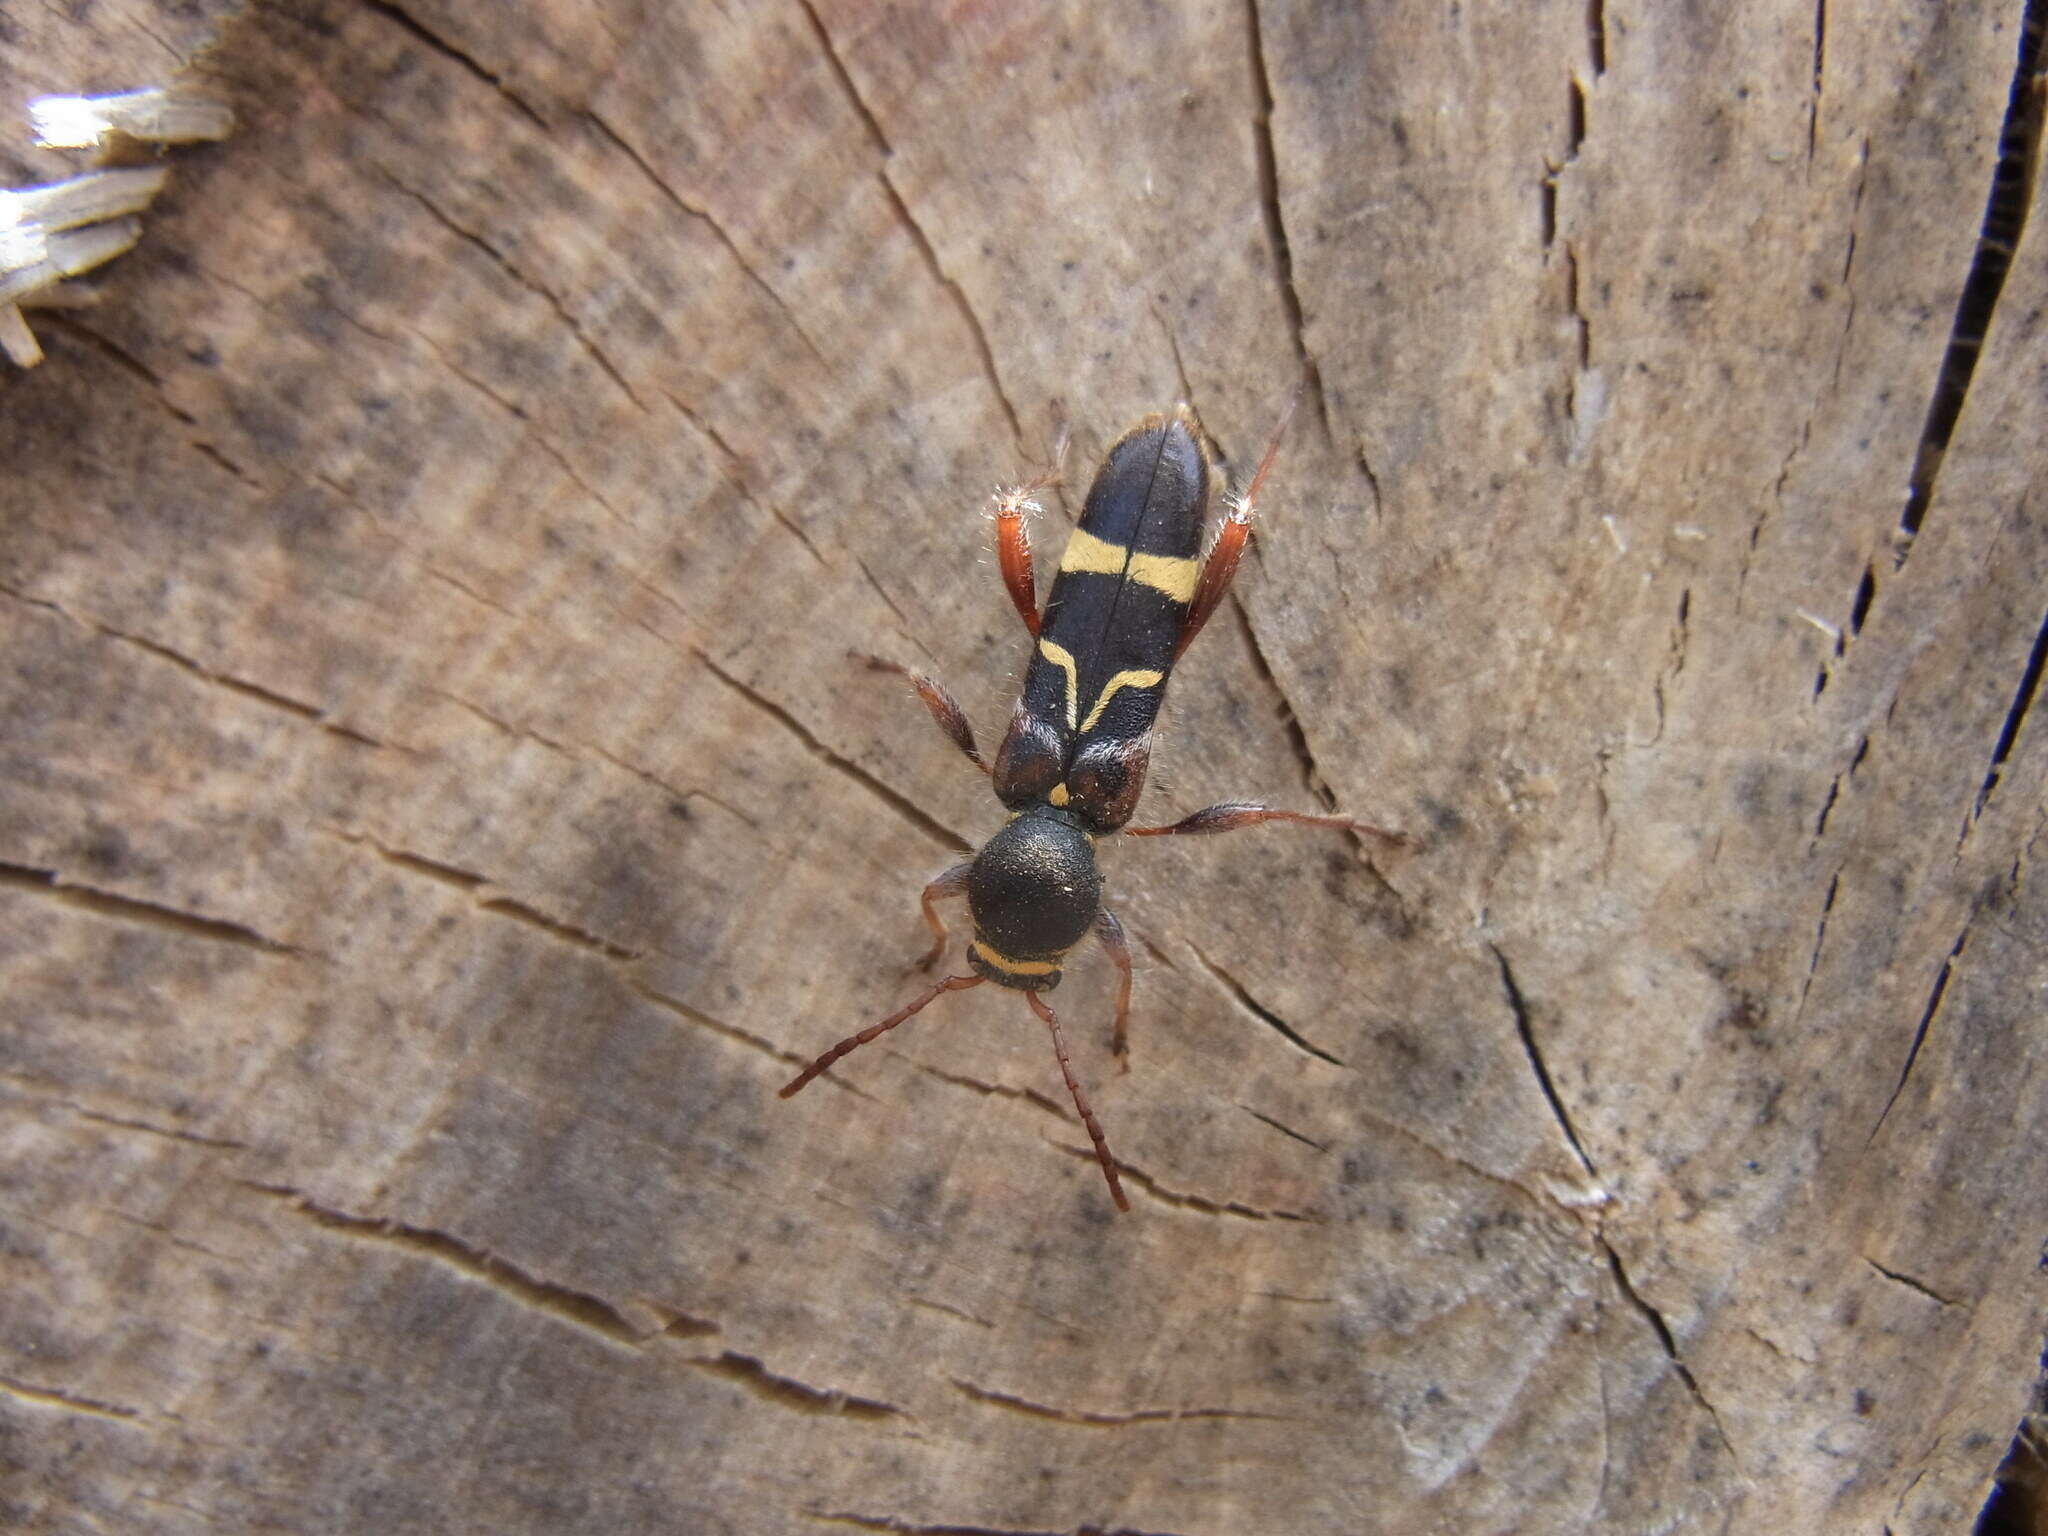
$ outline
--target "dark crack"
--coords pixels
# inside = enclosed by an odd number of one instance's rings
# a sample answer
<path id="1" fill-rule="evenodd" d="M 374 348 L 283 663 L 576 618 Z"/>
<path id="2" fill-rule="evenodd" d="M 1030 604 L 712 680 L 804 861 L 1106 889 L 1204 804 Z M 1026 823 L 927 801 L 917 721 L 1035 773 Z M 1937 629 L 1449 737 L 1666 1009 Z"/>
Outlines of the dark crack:
<path id="1" fill-rule="evenodd" d="M 488 69 L 473 57 L 427 27 L 408 12 L 389 0 L 358 0 L 364 8 L 388 19 L 436 53 L 450 60 L 501 95 L 533 125 L 545 132 L 549 129 L 548 123 L 535 108 L 508 86 L 500 75 Z"/>
<path id="2" fill-rule="evenodd" d="M 1959 1302 L 1943 1295 L 1930 1286 L 1905 1273 L 1894 1270 L 1865 1255 L 1865 1262 L 1875 1272 L 1889 1281 L 1896 1283 L 1945 1308 L 1960 1306 Z"/>
<path id="3" fill-rule="evenodd" d="M 187 938 L 195 938 L 274 955 L 305 959 L 307 951 L 271 938 L 242 924 L 198 915 L 150 901 L 117 894 L 66 880 L 55 871 L 0 862 L 0 889 L 13 889 L 105 917 L 153 928 Z"/>
<path id="4" fill-rule="evenodd" d="M 81 1119 L 113 1129 L 125 1130 L 212 1150 L 247 1150 L 249 1144 L 231 1139 L 207 1136 L 202 1134 L 93 1110 L 68 1101 L 57 1101 L 60 1106 Z"/>
<path id="5" fill-rule="evenodd" d="M 1257 103 L 1252 122 L 1260 205 L 1284 310 L 1287 316 L 1296 357 L 1326 441 L 1332 436 L 1325 390 L 1318 365 L 1306 342 L 1305 312 L 1296 278 L 1282 209 L 1275 144 L 1272 129 L 1275 98 L 1265 56 L 1258 0 L 1246 0 L 1245 13 L 1248 60 Z"/>
<path id="6" fill-rule="evenodd" d="M 1544 1098 L 1583 1170 L 1597 1181 L 1598 1175 L 1561 1099 L 1535 1040 L 1528 1004 L 1515 978 L 1509 962 L 1500 946 L 1489 944 L 1497 963 L 1499 975 L 1523 1050 Z"/>
<path id="7" fill-rule="evenodd" d="M 878 172 L 877 177 L 897 218 L 909 234 L 929 274 L 949 297 L 969 330 L 985 375 L 1010 427 L 1021 456 L 1026 452 L 1026 440 L 1021 419 L 1001 379 L 992 343 L 962 285 L 945 272 L 935 248 L 903 197 L 884 172 Z"/>
<path id="8" fill-rule="evenodd" d="M 1662 1313 L 1637 1292 L 1630 1279 L 1618 1253 L 1603 1235 L 1596 1238 L 1605 1255 L 1619 1291 L 1651 1327 L 1672 1367 L 1696 1402 L 1709 1417 L 1724 1448 L 1736 1466 L 1740 1464 L 1716 1410 L 1704 1394 L 1695 1376 L 1680 1355 L 1673 1335 Z"/>
<path id="9" fill-rule="evenodd" d="M 1274 1221 L 1319 1224 L 1325 1219 L 1315 1214 L 1276 1208 L 1260 1208 L 1237 1201 L 1221 1201 L 1198 1195 L 1169 1189 L 1152 1176 L 1117 1157 L 1117 1167 L 1126 1183 L 1139 1189 L 1149 1197 L 1171 1207 L 1214 1217 L 1225 1217 L 1261 1222 Z M 1062 1152 L 1092 1165 L 1097 1162 L 1093 1148 L 1056 1143 Z"/>
<path id="10" fill-rule="evenodd" d="M 1022 453 L 1025 442 L 1022 420 L 1002 382 L 992 343 L 962 285 L 945 271 L 932 241 L 887 173 L 887 163 L 895 152 L 878 118 L 860 92 L 835 43 L 810 0 L 798 0 L 838 88 L 862 126 L 878 157 L 877 179 L 896 218 L 910 236 L 926 270 L 952 302 L 972 336 L 982 368 Z"/>
<path id="11" fill-rule="evenodd" d="M 1811 91 L 1808 111 L 1809 119 L 1807 160 L 1810 167 L 1815 157 L 1819 128 L 1821 102 L 1824 90 L 1827 23 L 1827 0 L 1814 0 L 1814 38 L 1812 54 Z"/>
<path id="12" fill-rule="evenodd" d="M 869 1514 L 853 1511 L 811 1509 L 800 1512 L 807 1518 L 822 1523 L 846 1525 L 859 1529 L 895 1533 L 899 1536 L 1183 1536 L 1179 1533 L 1160 1531 L 1142 1531 L 1124 1526 L 1111 1527 L 1090 1523 L 1061 1529 L 996 1527 L 973 1524 L 946 1523 L 940 1524 L 915 1522 L 899 1516 Z"/>
<path id="13" fill-rule="evenodd" d="M 1319 1142 L 1276 1119 L 1241 1103 L 1237 1106 L 1257 1120 L 1287 1137 L 1311 1148 L 1320 1153 L 1327 1153 L 1329 1149 L 1326 1144 Z"/>
<path id="14" fill-rule="evenodd" d="M 1954 313 L 1948 345 L 1938 372 L 1909 481 L 1909 489 L 1897 529 L 1895 563 L 1902 567 L 1933 503 L 1942 461 L 1958 420 L 2014 254 L 2027 224 L 2041 142 L 2048 81 L 2041 75 L 2044 33 L 2048 33 L 2048 0 L 2027 0 L 2017 46 L 2015 64 L 1978 243 Z"/>
<path id="15" fill-rule="evenodd" d="M 799 4 L 809 22 L 820 49 L 845 99 L 861 122 L 872 144 L 884 159 L 893 157 L 893 149 L 878 119 L 859 91 L 835 44 L 810 0 L 799 0 Z"/>
<path id="16" fill-rule="evenodd" d="M 971 852 L 971 845 L 897 790 L 830 749 L 789 711 L 723 669 L 702 650 L 693 653 L 706 670 L 736 695 L 778 723 L 820 761 L 859 784 L 932 839 L 955 852 Z"/>
<path id="17" fill-rule="evenodd" d="M 391 847 L 368 834 L 330 825 L 319 829 L 341 841 L 368 847 L 386 863 L 470 895 L 478 909 L 525 924 L 554 940 L 614 962 L 627 962 L 641 959 L 640 953 L 510 896 L 481 875 L 403 849 Z"/>
<path id="18" fill-rule="evenodd" d="M 803 1412 L 870 1420 L 906 1417 L 901 1407 L 831 1389 L 819 1388 L 769 1371 L 759 1359 L 729 1350 L 716 1357 L 692 1358 L 686 1363 L 739 1385 L 767 1401 Z"/>
<path id="19" fill-rule="evenodd" d="M 1988 769 L 1971 811 L 1969 825 L 1980 818 L 1998 785 L 2007 760 L 2035 699 L 2048 655 L 2048 614 L 2044 614 L 1994 748 Z"/>
<path id="20" fill-rule="evenodd" d="M 58 308 L 41 312 L 41 321 L 91 345 L 108 358 L 149 386 L 154 403 L 183 427 L 197 430 L 200 424 L 197 417 L 171 400 L 162 379 L 142 361 L 112 338 L 88 326 L 73 313 Z M 264 489 L 259 482 L 209 440 L 189 432 L 183 435 L 185 445 L 208 459 L 238 482 L 258 491 Z"/>
<path id="21" fill-rule="evenodd" d="M 830 564 L 803 527 L 776 505 L 755 496 L 745 474 L 745 460 L 710 422 L 673 392 L 664 387 L 662 391 L 673 407 L 718 453 L 726 469 L 726 479 L 746 502 L 770 517 L 798 540 L 820 568 L 830 569 Z"/>
<path id="22" fill-rule="evenodd" d="M 1803 1011 L 1821 958 L 1830 914 L 1838 894 L 1844 866 L 1838 866 L 1831 880 L 1824 899 L 1822 912 L 1817 920 L 1815 936 L 1809 959 L 1808 969 L 1803 979 L 1794 1014 L 1795 1022 Z"/>
<path id="23" fill-rule="evenodd" d="M 1335 810 L 1336 800 L 1316 761 L 1300 718 L 1264 652 L 1250 621 L 1248 612 L 1237 592 L 1231 592 L 1230 601 L 1240 630 L 1246 642 L 1254 671 L 1271 690 L 1277 702 L 1277 712 L 1302 771 L 1305 785 L 1326 810 Z"/>
<path id="24" fill-rule="evenodd" d="M 771 1041 L 719 1019 L 635 978 L 630 983 L 632 990 L 645 1001 L 690 1023 L 769 1057 L 786 1066 L 803 1067 L 812 1058 L 775 1046 Z M 868 1097 L 830 1073 L 824 1079 L 861 1097 Z"/>
<path id="25" fill-rule="evenodd" d="M 1976 915 L 1973 910 L 1944 960 L 1932 984 L 1897 1082 L 1866 1140 L 1866 1147 L 1874 1142 L 1886 1119 L 1905 1088 L 1931 1026 L 1941 1006 L 1958 961 L 1966 946 L 1970 925 Z"/>
<path id="26" fill-rule="evenodd" d="M 433 219 L 451 233 L 484 254 L 520 286 L 547 304 L 578 342 L 586 354 L 640 412 L 646 413 L 647 407 L 619 369 L 586 330 L 580 320 L 556 293 L 526 274 L 513 260 L 479 232 L 469 229 L 446 212 L 425 193 L 400 180 L 380 166 L 377 173 L 395 189 L 417 201 Z M 381 0 L 360 0 L 364 4 L 377 5 Z"/>
<path id="27" fill-rule="evenodd" d="M 222 672 L 157 641 L 136 635 L 75 613 L 60 604 L 0 585 L 0 595 L 56 614 L 87 631 L 143 651 L 208 684 L 314 724 L 331 733 L 359 744 L 380 747 L 390 745 L 330 719 L 324 709 L 255 682 Z"/>
<path id="28" fill-rule="evenodd" d="M 951 1379 L 956 1389 L 974 1401 L 1065 1424 L 1092 1427 L 1118 1427 L 1137 1424 L 1219 1419 L 1278 1422 L 1301 1422 L 1298 1416 L 1250 1410 L 1210 1407 L 1140 1409 L 1114 1413 L 1044 1405 L 1016 1395 L 988 1389 L 957 1377 Z"/>
<path id="29" fill-rule="evenodd" d="M 1065 1124 L 1072 1123 L 1070 1111 L 1048 1096 L 1029 1088 L 1019 1088 L 953 1073 L 922 1063 L 911 1063 L 920 1071 L 940 1082 L 970 1090 L 980 1095 L 1006 1098 L 1031 1105 Z"/>
<path id="30" fill-rule="evenodd" d="M 483 1284 L 520 1305 L 615 1344 L 636 1347 L 662 1330 L 635 1329 L 617 1309 L 600 1297 L 535 1277 L 502 1259 L 446 1233 L 384 1218 L 365 1217 L 321 1206 L 291 1187 L 238 1180 L 239 1186 L 274 1200 L 321 1228 L 351 1239 L 390 1247 L 433 1262 L 468 1279 Z"/>
<path id="31" fill-rule="evenodd" d="M 55 1388 L 36 1385 L 7 1376 L 0 1376 L 0 1393 L 26 1405 L 119 1422 L 133 1421 L 142 1418 L 140 1410 L 120 1404 L 92 1398 Z"/>
<path id="32" fill-rule="evenodd" d="M 585 108 L 583 115 L 603 138 L 635 164 L 639 171 L 678 210 L 692 220 L 702 223 L 722 246 L 751 284 L 763 295 L 787 323 L 814 360 L 829 369 L 831 364 L 791 307 L 744 254 L 727 229 L 708 209 L 683 197 L 619 131 L 593 109 Z"/>
<path id="33" fill-rule="evenodd" d="M 1347 1065 L 1342 1059 L 1313 1043 L 1279 1015 L 1257 1001 L 1245 986 L 1230 973 L 1207 956 L 1200 948 L 1189 941 L 1188 948 L 1204 971 L 1227 992 L 1242 1009 L 1268 1026 L 1303 1053 L 1339 1068 Z"/>

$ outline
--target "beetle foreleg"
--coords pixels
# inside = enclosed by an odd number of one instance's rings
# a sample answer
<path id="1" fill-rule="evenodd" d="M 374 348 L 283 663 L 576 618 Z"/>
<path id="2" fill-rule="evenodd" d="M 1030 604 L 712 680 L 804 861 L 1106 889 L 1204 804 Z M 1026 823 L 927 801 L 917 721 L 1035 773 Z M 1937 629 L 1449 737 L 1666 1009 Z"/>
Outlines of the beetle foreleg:
<path id="1" fill-rule="evenodd" d="M 1361 833 L 1394 848 L 1410 846 L 1411 840 L 1407 835 L 1344 817 L 1310 815 L 1272 808 L 1250 802 L 1226 802 L 1203 808 L 1169 825 L 1150 827 L 1126 827 L 1124 834 L 1141 836 L 1214 834 L 1275 820 Z"/>

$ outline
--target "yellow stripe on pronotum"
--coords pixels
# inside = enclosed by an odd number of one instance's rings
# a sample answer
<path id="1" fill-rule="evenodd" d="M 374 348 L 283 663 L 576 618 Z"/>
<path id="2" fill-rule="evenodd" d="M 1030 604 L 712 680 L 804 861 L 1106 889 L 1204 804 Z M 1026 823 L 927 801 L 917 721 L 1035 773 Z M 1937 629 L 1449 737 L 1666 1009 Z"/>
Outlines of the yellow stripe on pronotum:
<path id="1" fill-rule="evenodd" d="M 982 943 L 976 942 L 973 949 L 984 961 L 1009 974 L 1020 975 L 1047 975 L 1059 969 L 1057 962 L 1015 960 L 998 953 Z"/>

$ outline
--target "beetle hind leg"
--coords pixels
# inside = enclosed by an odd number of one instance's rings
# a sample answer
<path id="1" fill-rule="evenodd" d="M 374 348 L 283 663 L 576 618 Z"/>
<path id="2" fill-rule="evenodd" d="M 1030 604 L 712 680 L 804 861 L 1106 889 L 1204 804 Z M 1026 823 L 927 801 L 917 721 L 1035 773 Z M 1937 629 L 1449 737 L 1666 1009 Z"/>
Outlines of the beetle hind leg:
<path id="1" fill-rule="evenodd" d="M 842 1040 L 814 1060 L 778 1092 L 780 1098 L 791 1097 L 849 1052 L 868 1043 L 918 1013 L 944 993 L 979 986 L 982 980 L 979 975 L 950 977 L 937 983 L 906 1006 L 874 1025 Z"/>
<path id="2" fill-rule="evenodd" d="M 1128 1015 L 1132 984 L 1132 968 L 1129 946 L 1121 923 L 1106 907 L 1099 910 L 1093 926 L 1093 934 L 1119 972 L 1112 1037 L 1112 1051 L 1122 1073 L 1129 1073 Z"/>
<path id="3" fill-rule="evenodd" d="M 1057 1017 L 1042 1001 L 1039 992 L 1025 992 L 1030 1008 L 1050 1029 L 1057 1059 L 1080 1118 L 1090 1137 L 1098 1160 L 1118 1209 L 1127 1212 L 1130 1208 L 1104 1134 L 1074 1074 Z"/>

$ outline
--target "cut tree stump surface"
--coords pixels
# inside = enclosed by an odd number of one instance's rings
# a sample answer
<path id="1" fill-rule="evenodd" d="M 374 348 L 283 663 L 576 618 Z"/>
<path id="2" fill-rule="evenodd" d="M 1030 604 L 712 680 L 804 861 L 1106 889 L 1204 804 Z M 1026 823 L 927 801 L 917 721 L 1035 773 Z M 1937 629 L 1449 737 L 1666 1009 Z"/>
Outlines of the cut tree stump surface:
<path id="1" fill-rule="evenodd" d="M 0 24 L 8 185 L 62 173 L 25 143 L 28 95 L 184 82 L 234 106 L 236 136 L 178 156 L 137 251 L 96 276 L 96 307 L 31 316 L 48 360 L 0 383 L 0 1524 L 33 1531 L 1866 1532 L 1966 1530 L 2037 1382 L 2048 1298 L 2043 796 L 2048 241 L 2021 238 L 1933 490 L 1899 529 L 2013 104 L 2020 3 L 1431 6 L 684 6 L 110 0 Z M 908 999 L 920 885 L 1000 825 L 1001 809 L 869 652 L 945 677 L 993 744 L 1027 650 L 988 553 L 987 491 L 1038 471 L 1071 421 L 1071 482 L 1037 524 L 1043 578 L 1104 445 L 1140 414 L 1188 398 L 1239 473 L 1307 379 L 1236 593 L 1177 674 L 1143 820 L 1241 796 L 1407 828 L 1416 852 L 1295 828 L 1104 850 L 1108 892 L 1138 956 L 1130 1073 L 1108 1057 L 1111 968 L 1090 950 L 1055 997 L 1136 1209 L 1115 1215 L 1038 1024 L 994 987 L 952 996 L 782 1103 L 794 1067 Z"/>

